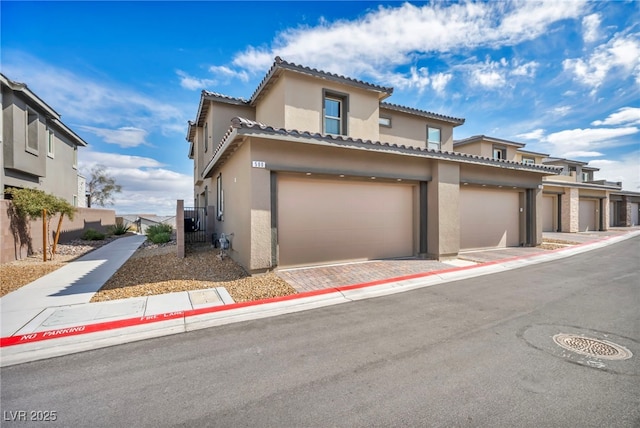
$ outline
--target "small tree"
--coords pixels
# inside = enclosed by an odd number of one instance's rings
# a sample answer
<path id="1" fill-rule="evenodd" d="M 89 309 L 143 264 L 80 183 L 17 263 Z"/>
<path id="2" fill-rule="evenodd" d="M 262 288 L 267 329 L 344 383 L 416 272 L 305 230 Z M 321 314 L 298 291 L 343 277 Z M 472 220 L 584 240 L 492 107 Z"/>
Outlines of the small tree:
<path id="1" fill-rule="evenodd" d="M 90 179 L 88 183 L 89 199 L 89 207 L 94 203 L 102 207 L 113 204 L 114 193 L 121 193 L 121 186 L 117 184 L 114 178 L 107 174 L 105 166 L 98 164 L 93 167 L 90 172 Z"/>
<path id="2" fill-rule="evenodd" d="M 59 214 L 60 216 L 53 244 L 52 255 L 55 254 L 63 219 L 65 215 L 72 221 L 76 209 L 70 203 L 63 199 L 36 189 L 24 189 L 15 188 L 7 190 L 7 193 L 11 194 L 12 204 L 16 213 L 21 219 L 25 220 L 29 218 L 34 219 L 41 218 L 47 216 L 42 220 L 50 231 L 50 220 L 55 214 Z M 43 237 L 43 252 L 46 260 L 46 254 L 45 245 L 48 245 L 49 239 L 46 233 Z"/>

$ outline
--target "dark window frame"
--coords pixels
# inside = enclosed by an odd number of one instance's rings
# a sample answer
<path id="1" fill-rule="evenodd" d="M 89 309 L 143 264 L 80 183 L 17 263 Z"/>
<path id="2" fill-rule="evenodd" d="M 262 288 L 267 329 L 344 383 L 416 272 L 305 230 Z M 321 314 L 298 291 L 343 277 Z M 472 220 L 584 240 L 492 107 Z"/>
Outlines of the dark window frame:
<path id="1" fill-rule="evenodd" d="M 349 100 L 349 94 L 326 89 L 322 89 L 322 130 L 323 134 L 340 135 L 348 135 Z M 327 132 L 326 122 L 327 116 L 325 105 L 327 99 L 339 101 L 341 109 L 339 118 L 340 122 L 340 133 L 336 134 Z M 332 116 L 330 119 L 334 119 Z"/>

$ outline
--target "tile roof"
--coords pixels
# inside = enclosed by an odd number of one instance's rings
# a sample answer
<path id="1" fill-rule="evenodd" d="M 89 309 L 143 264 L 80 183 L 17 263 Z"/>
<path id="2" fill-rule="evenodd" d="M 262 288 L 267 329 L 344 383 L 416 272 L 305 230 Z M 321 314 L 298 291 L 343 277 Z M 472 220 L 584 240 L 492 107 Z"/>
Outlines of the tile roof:
<path id="1" fill-rule="evenodd" d="M 385 102 L 381 102 L 380 105 L 381 108 L 385 108 L 391 110 L 417 115 L 433 119 L 435 119 L 452 123 L 456 126 L 464 124 L 465 120 L 464 118 L 457 118 L 427 111 L 418 109 Z"/>
<path id="2" fill-rule="evenodd" d="M 525 144 L 512 141 L 484 135 L 476 135 L 464 139 L 458 140 L 454 140 L 454 147 L 457 145 L 462 145 L 470 143 L 485 141 L 508 145 L 515 146 L 519 148 L 525 147 Z"/>
<path id="3" fill-rule="evenodd" d="M 366 89 L 377 91 L 385 94 L 389 97 L 393 92 L 393 88 L 374 84 L 360 80 L 320 70 L 286 61 L 277 55 L 272 66 L 254 92 L 249 103 L 253 105 L 258 100 L 261 95 L 263 90 L 268 87 L 271 82 L 273 77 L 277 75 L 280 70 L 289 70 L 314 76 Z"/>
<path id="4" fill-rule="evenodd" d="M 234 144 L 235 137 L 242 129 L 262 131 L 274 135 L 279 135 L 285 137 L 292 137 L 305 138 L 349 147 L 371 149 L 432 158 L 458 161 L 466 163 L 483 164 L 490 166 L 525 170 L 533 172 L 555 174 L 559 173 L 559 168 L 545 165 L 530 165 L 512 161 L 495 159 L 464 153 L 443 151 L 425 148 L 421 148 L 377 141 L 358 139 L 337 135 L 328 135 L 306 131 L 290 130 L 271 126 L 241 117 L 233 117 L 230 127 L 215 149 L 211 161 L 204 167 L 203 178 L 213 169 L 213 165 L 220 160 L 228 146 Z"/>

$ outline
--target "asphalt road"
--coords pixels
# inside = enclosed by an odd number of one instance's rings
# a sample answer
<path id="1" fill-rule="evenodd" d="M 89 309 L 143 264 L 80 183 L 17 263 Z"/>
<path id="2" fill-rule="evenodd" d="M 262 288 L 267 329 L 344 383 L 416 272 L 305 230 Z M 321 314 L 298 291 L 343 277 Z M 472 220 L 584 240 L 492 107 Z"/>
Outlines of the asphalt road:
<path id="1" fill-rule="evenodd" d="M 48 426 L 28 419 L 56 415 L 54 425 L 73 427 L 125 426 L 376 427 L 640 427 L 640 237 L 558 261 L 384 297 L 266 319 L 235 324 L 4 368 L 1 372 L 2 426 Z M 611 361 L 578 355 L 555 344 L 551 338 L 560 332 L 607 340 L 634 352 L 632 359 Z M 21 417 L 24 410 L 27 421 L 9 421 Z"/>

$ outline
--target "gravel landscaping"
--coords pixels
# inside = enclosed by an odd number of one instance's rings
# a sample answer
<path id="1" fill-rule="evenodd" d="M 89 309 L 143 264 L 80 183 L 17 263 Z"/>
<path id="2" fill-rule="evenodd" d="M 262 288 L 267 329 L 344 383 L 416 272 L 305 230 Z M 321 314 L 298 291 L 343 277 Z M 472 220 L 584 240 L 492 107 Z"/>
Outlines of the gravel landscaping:
<path id="1" fill-rule="evenodd" d="M 184 260 L 176 257 L 175 241 L 161 246 L 150 244 L 148 240 L 116 273 L 93 298 L 93 302 L 217 287 L 225 287 L 233 299 L 237 302 L 250 301 L 289 295 L 297 293 L 292 287 L 273 273 L 250 276 L 238 265 L 228 257 L 221 261 L 217 251 L 207 244 L 188 248 Z M 74 259 L 117 238 L 111 238 L 103 241 L 76 241 L 58 246 L 58 252 L 53 261 L 43 262 L 42 255 L 35 255 L 23 260 L 0 265 L 0 274 L 1 296 L 25 285 L 59 268 Z"/>

